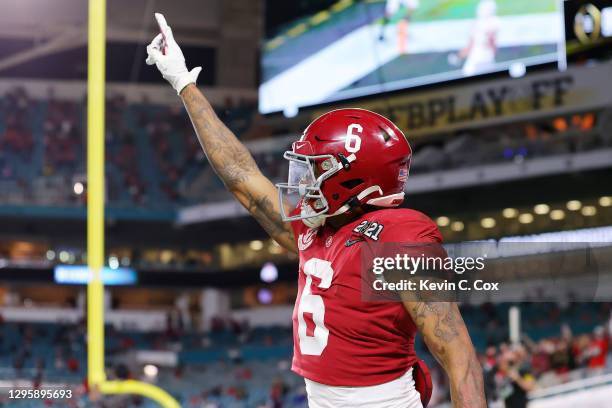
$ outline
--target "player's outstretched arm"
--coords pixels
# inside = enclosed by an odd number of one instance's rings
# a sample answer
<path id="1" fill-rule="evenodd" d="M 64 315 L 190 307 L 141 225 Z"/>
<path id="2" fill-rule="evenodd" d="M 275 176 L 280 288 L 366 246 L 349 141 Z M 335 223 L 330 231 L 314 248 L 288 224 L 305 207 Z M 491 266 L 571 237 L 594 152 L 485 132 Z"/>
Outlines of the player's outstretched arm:
<path id="1" fill-rule="evenodd" d="M 486 408 L 486 402 L 484 392 L 482 369 L 478 360 L 466 327 L 455 303 L 444 302 L 406 301 L 404 304 L 421 333 L 428 348 L 445 370 L 449 378 L 451 391 L 452 407 L 457 408 Z"/>
<path id="2" fill-rule="evenodd" d="M 211 106 L 194 84 L 189 84 L 181 91 L 180 95 L 186 107 L 201 144 L 211 164 L 228 189 L 270 235 L 281 245 L 291 251 L 297 252 L 291 227 L 281 219 L 277 189 L 268 178 L 261 173 L 249 151 L 223 123 L 219 120 Z"/>
<path id="3" fill-rule="evenodd" d="M 188 112 L 202 147 L 209 161 L 228 189 L 273 238 L 281 245 L 291 251 L 297 252 L 292 230 L 289 224 L 282 221 L 277 190 L 270 180 L 261 173 L 249 151 L 223 123 L 217 116 L 208 101 L 195 85 L 201 68 L 197 67 L 190 71 L 187 70 L 183 54 L 173 37 L 172 31 L 161 14 L 155 14 L 161 31 L 147 48 L 147 64 L 156 65 L 164 77 L 174 88 L 180 96 Z"/>

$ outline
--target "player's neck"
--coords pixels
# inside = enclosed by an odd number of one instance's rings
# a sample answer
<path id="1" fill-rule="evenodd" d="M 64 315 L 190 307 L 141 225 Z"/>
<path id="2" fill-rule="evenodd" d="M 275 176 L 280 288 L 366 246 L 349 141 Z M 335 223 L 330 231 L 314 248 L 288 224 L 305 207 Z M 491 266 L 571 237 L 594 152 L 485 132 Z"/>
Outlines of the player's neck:
<path id="1" fill-rule="evenodd" d="M 349 212 L 332 217 L 326 219 L 326 225 L 335 231 L 336 231 L 345 225 L 350 223 L 354 221 L 362 216 L 370 210 L 359 207 L 354 209 Z"/>

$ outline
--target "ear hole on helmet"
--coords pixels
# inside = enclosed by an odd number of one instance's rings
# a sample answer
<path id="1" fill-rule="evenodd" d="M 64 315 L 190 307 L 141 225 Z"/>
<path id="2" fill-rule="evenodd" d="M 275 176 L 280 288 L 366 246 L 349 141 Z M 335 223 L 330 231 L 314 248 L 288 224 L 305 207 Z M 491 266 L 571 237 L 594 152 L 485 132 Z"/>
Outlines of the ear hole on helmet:
<path id="1" fill-rule="evenodd" d="M 363 183 L 363 180 L 361 179 L 353 179 L 345 181 L 339 184 L 341 185 L 341 186 L 348 189 L 352 189 Z"/>
<path id="2" fill-rule="evenodd" d="M 385 142 L 385 143 L 389 141 L 391 139 L 391 135 L 389 134 L 387 130 L 382 127 L 379 127 L 379 128 L 381 131 L 381 133 Z"/>

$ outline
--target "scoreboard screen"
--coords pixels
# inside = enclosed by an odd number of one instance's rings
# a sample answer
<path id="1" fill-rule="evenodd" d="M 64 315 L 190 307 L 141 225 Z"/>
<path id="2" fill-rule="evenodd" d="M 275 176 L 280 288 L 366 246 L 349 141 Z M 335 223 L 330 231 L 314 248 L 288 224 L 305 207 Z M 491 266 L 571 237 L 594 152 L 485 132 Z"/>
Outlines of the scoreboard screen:
<path id="1" fill-rule="evenodd" d="M 464 0 L 460 1 L 438 0 L 340 0 L 330 7 L 322 8 L 313 14 L 311 10 L 268 33 L 261 52 L 261 82 L 259 90 L 259 108 L 262 113 L 284 112 L 292 116 L 301 108 L 431 84 L 503 71 L 522 72 L 529 66 L 557 62 L 564 44 L 562 10 L 558 0 Z"/>

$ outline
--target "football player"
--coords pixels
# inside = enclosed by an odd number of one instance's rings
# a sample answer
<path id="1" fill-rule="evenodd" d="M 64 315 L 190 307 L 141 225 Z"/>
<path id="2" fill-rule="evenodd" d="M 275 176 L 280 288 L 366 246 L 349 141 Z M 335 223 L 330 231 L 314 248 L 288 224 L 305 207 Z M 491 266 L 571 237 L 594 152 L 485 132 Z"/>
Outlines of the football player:
<path id="1" fill-rule="evenodd" d="M 418 9 L 420 1 L 418 0 L 386 0 L 385 9 L 379 37 L 380 42 L 385 40 L 385 32 L 390 21 L 401 9 L 403 14 L 398 24 L 398 42 L 401 53 L 405 53 L 405 43 L 407 42 L 408 26 L 415 11 Z"/>
<path id="2" fill-rule="evenodd" d="M 476 19 L 473 27 L 468 45 L 459 53 L 460 58 L 465 58 L 465 63 L 462 70 L 464 76 L 471 76 L 491 72 L 494 68 L 497 49 L 497 38 L 500 25 L 499 17 L 497 17 L 497 5 L 495 0 L 481 0 L 477 6 Z"/>
<path id="3" fill-rule="evenodd" d="M 404 135 L 392 122 L 373 112 L 357 109 L 347 109 L 332 111 L 315 120 L 284 156 L 289 162 L 289 181 L 276 186 L 261 173 L 248 150 L 220 120 L 207 100 L 195 85 L 201 68 L 187 69 L 183 55 L 162 15 L 156 14 L 161 32 L 147 47 L 149 65 L 155 64 L 183 101 L 208 159 L 227 188 L 261 225 L 275 241 L 288 250 L 299 254 L 298 293 L 293 315 L 294 357 L 291 369 L 305 378 L 310 408 L 352 407 L 419 408 L 426 404 L 430 390 L 414 350 L 414 340 L 417 330 L 421 332 L 426 344 L 448 374 L 454 407 L 485 408 L 482 372 L 469 336 L 456 304 L 448 302 L 409 301 L 403 302 L 366 302 L 361 299 L 361 279 L 358 266 L 361 238 L 382 242 L 441 242 L 442 238 L 435 224 L 425 215 L 409 209 L 393 209 L 402 202 L 411 158 L 411 149 Z M 288 204 L 296 196 L 295 208 Z"/>

